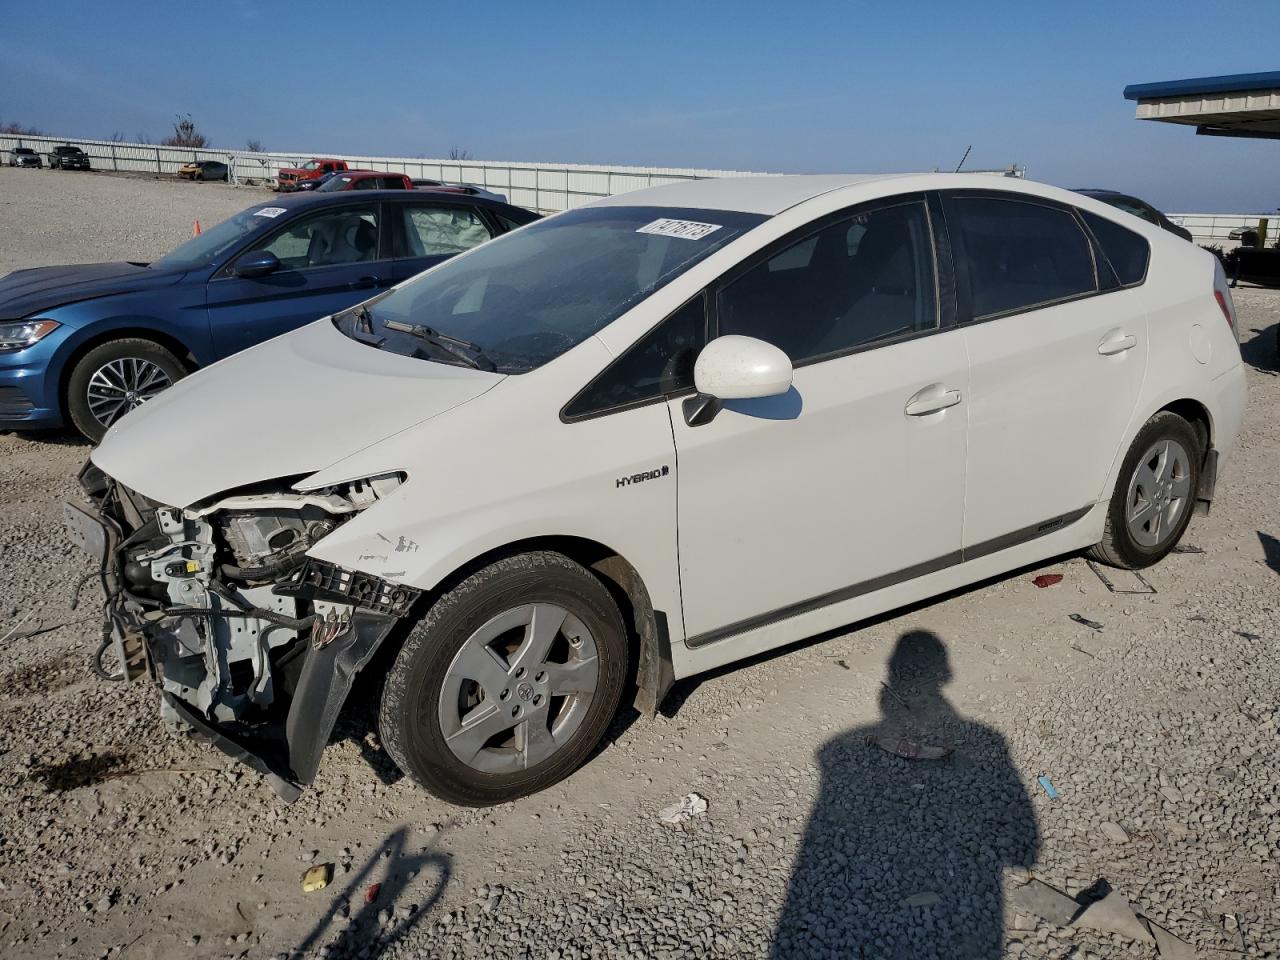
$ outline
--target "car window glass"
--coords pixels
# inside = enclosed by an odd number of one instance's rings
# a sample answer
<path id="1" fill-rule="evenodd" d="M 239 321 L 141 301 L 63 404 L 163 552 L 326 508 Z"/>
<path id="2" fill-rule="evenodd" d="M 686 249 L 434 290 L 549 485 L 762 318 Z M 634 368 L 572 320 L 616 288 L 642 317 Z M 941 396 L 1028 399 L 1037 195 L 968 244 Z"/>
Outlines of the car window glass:
<path id="1" fill-rule="evenodd" d="M 439 205 L 403 204 L 401 210 L 408 256 L 414 257 L 448 255 L 462 252 L 490 239 L 490 232 L 476 211 L 470 208 Z"/>
<path id="2" fill-rule="evenodd" d="M 700 294 L 640 339 L 575 398 L 565 409 L 566 418 L 578 418 L 679 393 L 693 388 L 693 370 L 697 355 L 706 342 L 705 298 Z"/>
<path id="3" fill-rule="evenodd" d="M 491 211 L 492 215 L 499 223 L 505 232 L 508 232 L 517 229 L 523 225 L 502 214 Z"/>
<path id="4" fill-rule="evenodd" d="M 301 268 L 376 260 L 378 235 L 376 210 L 372 207 L 345 207 L 338 210 L 329 210 L 304 217 L 252 249 L 272 252 L 286 267 Z"/>
<path id="5" fill-rule="evenodd" d="M 961 232 L 965 247 L 973 317 L 990 316 L 1089 293 L 1097 290 L 1090 244 L 1072 215 L 1062 209 L 1015 199 L 963 196 L 956 197 L 957 229 Z"/>
<path id="6" fill-rule="evenodd" d="M 1142 236 L 1101 216 L 1085 211 L 1080 211 L 1123 286 L 1141 282 L 1145 277 L 1149 255 L 1149 244 Z"/>
<path id="7" fill-rule="evenodd" d="M 357 190 L 380 189 L 380 178 L 374 177 L 367 177 L 356 180 L 352 188 Z"/>
<path id="8" fill-rule="evenodd" d="M 796 363 L 937 326 L 936 283 L 928 214 L 922 202 L 913 201 L 869 211 L 835 223 L 785 249 L 735 280 L 720 293 L 718 301 L 718 333 L 757 337 L 779 347 Z"/>

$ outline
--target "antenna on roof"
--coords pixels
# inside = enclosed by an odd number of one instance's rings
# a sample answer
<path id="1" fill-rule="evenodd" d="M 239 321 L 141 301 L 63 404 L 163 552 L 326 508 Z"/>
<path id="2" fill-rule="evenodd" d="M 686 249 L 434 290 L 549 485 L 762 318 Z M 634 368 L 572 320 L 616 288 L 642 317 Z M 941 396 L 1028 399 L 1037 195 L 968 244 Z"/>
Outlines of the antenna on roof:
<path id="1" fill-rule="evenodd" d="M 958 173 L 963 165 L 969 154 L 972 148 L 972 143 L 966 149 L 966 150 L 954 172 Z"/>

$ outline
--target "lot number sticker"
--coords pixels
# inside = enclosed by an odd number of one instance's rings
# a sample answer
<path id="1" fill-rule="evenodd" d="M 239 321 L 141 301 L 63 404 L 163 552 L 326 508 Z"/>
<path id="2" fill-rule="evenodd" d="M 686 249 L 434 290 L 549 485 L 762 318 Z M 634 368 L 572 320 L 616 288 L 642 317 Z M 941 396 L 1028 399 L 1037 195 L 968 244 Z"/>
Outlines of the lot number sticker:
<path id="1" fill-rule="evenodd" d="M 277 217 L 285 212 L 285 208 L 275 207 L 269 207 L 267 208 L 263 208 L 255 212 L 254 216 L 273 218 Z"/>
<path id="2" fill-rule="evenodd" d="M 654 221 L 640 228 L 636 232 L 640 233 L 694 240 L 702 239 L 721 228 L 721 225 L 674 219 L 663 218 Z"/>

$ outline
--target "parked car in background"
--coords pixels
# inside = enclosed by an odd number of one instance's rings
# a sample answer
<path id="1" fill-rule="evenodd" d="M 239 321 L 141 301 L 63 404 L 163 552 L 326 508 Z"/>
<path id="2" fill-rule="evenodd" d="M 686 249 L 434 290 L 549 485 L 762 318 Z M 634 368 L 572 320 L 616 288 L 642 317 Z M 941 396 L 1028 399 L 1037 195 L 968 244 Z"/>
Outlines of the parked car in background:
<path id="1" fill-rule="evenodd" d="M 26 147 L 16 147 L 11 150 L 7 166 L 14 167 L 42 168 L 43 164 L 41 157 L 34 149 Z"/>
<path id="2" fill-rule="evenodd" d="M 328 173 L 347 170 L 348 166 L 345 161 L 329 158 L 314 158 L 296 168 L 281 168 L 277 175 L 276 190 L 285 192 L 293 190 L 299 181 L 316 179 Z"/>
<path id="3" fill-rule="evenodd" d="M 226 181 L 228 177 L 228 164 L 219 161 L 209 160 L 201 160 L 188 163 L 179 168 L 177 176 L 197 181 Z"/>
<path id="4" fill-rule="evenodd" d="M 506 195 L 494 192 L 484 188 L 469 184 L 452 184 L 432 179 L 422 178 L 411 179 L 412 186 L 416 189 L 441 190 L 475 196 L 479 196 L 499 202 L 508 202 Z"/>
<path id="5" fill-rule="evenodd" d="M 1082 188 L 1075 191 L 1138 217 L 1188 241 L 1193 239 L 1191 232 L 1184 227 L 1173 222 L 1164 214 L 1141 199 L 1112 190 L 1092 188 Z"/>
<path id="6" fill-rule="evenodd" d="M 79 147 L 67 144 L 55 146 L 49 153 L 49 169 L 78 170 L 86 171 L 91 169 L 90 157 Z"/>
<path id="7" fill-rule="evenodd" d="M 1153 565 L 1176 545 L 1233 448 L 1247 398 L 1231 297 L 1217 259 L 1167 232 L 1090 198 L 1036 183 L 957 174 L 752 178 L 688 181 L 612 196 L 527 226 L 351 308 L 198 373 L 113 427 L 81 477 L 98 514 L 68 510 L 72 532 L 102 563 L 114 669 L 161 686 L 164 708 L 265 773 L 287 798 L 311 781 L 357 669 L 381 665 L 380 741 L 404 773 L 451 803 L 498 805 L 562 780 L 595 750 L 632 683 L 641 709 L 652 712 L 676 680 L 1059 555 L 1084 550 L 1121 568 Z"/>
<path id="8" fill-rule="evenodd" d="M 408 190 L 413 188 L 410 179 L 404 174 L 364 170 L 349 170 L 334 173 L 326 182 L 316 188 L 316 192 L 337 192 L 347 190 L 366 190 L 399 189 Z"/>
<path id="9" fill-rule="evenodd" d="M 190 371 L 327 314 L 341 310 L 460 252 L 536 218 L 531 212 L 481 199 L 401 190 L 291 195 L 256 205 L 203 232 L 153 263 L 106 263 L 17 270 L 0 279 L 0 429 L 47 428 L 69 423 L 90 439 L 99 440 L 120 415 L 151 398 Z"/>
<path id="10" fill-rule="evenodd" d="M 314 191 L 334 177 L 343 171 L 330 171 L 316 178 L 301 180 L 296 182 L 293 187 L 293 191 Z"/>

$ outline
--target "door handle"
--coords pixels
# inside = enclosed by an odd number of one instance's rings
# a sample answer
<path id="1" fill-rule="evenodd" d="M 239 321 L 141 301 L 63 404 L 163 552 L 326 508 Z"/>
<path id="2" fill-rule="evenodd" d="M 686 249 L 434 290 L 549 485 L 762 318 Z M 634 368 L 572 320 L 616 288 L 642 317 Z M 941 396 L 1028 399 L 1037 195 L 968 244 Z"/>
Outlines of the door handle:
<path id="1" fill-rule="evenodd" d="M 962 399 L 961 391 L 953 389 L 949 389 L 940 384 L 932 384 L 919 391 L 908 400 L 905 409 L 906 416 L 922 416 L 937 412 L 960 403 Z"/>
<path id="2" fill-rule="evenodd" d="M 1097 349 L 1099 354 L 1104 356 L 1115 355 L 1135 347 L 1137 343 L 1136 337 L 1124 334 L 1122 330 L 1116 330 L 1107 334 L 1099 344 Z"/>
<path id="3" fill-rule="evenodd" d="M 375 276 L 365 276 L 359 278 L 348 285 L 352 289 L 365 289 L 374 287 L 378 283 L 379 278 Z"/>

